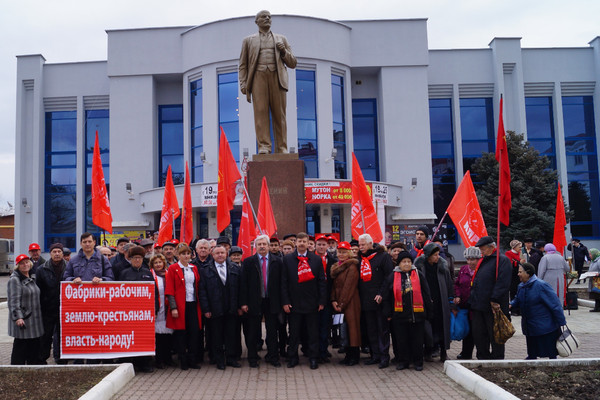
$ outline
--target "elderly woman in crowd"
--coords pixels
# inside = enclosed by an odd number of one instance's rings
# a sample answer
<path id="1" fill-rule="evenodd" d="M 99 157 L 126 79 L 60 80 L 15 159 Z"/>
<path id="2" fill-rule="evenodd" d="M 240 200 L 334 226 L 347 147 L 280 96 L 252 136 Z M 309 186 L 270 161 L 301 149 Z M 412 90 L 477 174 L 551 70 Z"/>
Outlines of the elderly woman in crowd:
<path id="1" fill-rule="evenodd" d="M 196 266 L 190 263 L 191 257 L 191 250 L 184 242 L 177 245 L 178 262 L 168 267 L 165 282 L 165 294 L 168 300 L 169 310 L 167 314 L 166 327 L 174 330 L 174 337 L 181 369 L 186 370 L 190 368 L 200 369 L 198 358 L 199 332 L 201 328 L 201 311 L 198 296 L 200 276 Z"/>
<path id="2" fill-rule="evenodd" d="M 425 320 L 431 318 L 432 304 L 427 278 L 412 264 L 412 256 L 407 251 L 403 251 L 398 254 L 398 264 L 384 282 L 383 286 L 383 315 L 388 318 L 393 326 L 392 332 L 396 337 L 396 341 L 398 345 L 398 363 L 396 369 L 401 370 L 408 368 L 412 362 L 416 371 L 423 371 Z"/>
<path id="3" fill-rule="evenodd" d="M 557 355 L 556 342 L 561 333 L 560 327 L 566 324 L 562 306 L 558 299 L 553 288 L 547 283 L 536 277 L 534 265 L 525 262 L 519 268 L 519 277 L 521 281 L 517 295 L 510 304 L 511 307 L 520 306 L 522 318 L 521 323 L 523 333 L 526 337 L 528 359 L 535 359 L 539 357 L 547 357 L 555 360 Z"/>
<path id="4" fill-rule="evenodd" d="M 554 293 L 558 295 L 561 304 L 564 304 L 564 296 L 565 274 L 570 270 L 568 264 L 561 254 L 557 252 L 556 248 L 552 243 L 548 243 L 544 247 L 545 254 L 540 261 L 538 268 L 538 278 L 543 280 L 549 284 L 553 289 Z"/>
<path id="5" fill-rule="evenodd" d="M 471 284 L 477 265 L 482 257 L 480 249 L 476 247 L 470 247 L 465 250 L 463 254 L 467 263 L 461 267 L 454 285 L 455 291 L 455 295 L 460 298 L 459 308 L 464 309 L 469 309 L 468 301 L 470 294 Z M 469 326 L 469 333 L 462 341 L 462 351 L 457 355 L 457 359 L 471 359 L 474 347 L 474 343 L 472 333 Z"/>
<path id="6" fill-rule="evenodd" d="M 596 278 L 593 277 L 589 279 L 588 290 L 590 294 L 590 299 L 595 300 L 595 307 L 589 312 L 600 312 L 600 293 L 594 292 L 592 290 L 596 281 L 600 279 L 597 275 Z M 591 258 L 591 263 L 588 272 L 593 272 L 600 273 L 600 250 L 593 248 L 589 250 Z M 598 286 L 595 287 L 598 288 Z"/>
<path id="7" fill-rule="evenodd" d="M 346 348 L 346 356 L 340 363 L 350 366 L 358 364 L 360 356 L 359 348 L 361 344 L 361 334 L 360 323 L 361 307 L 358 289 L 359 269 L 359 263 L 357 259 L 353 257 L 351 248 L 349 242 L 340 242 L 337 248 L 338 261 L 331 266 L 331 277 L 333 280 L 333 285 L 331 293 L 331 299 L 334 310 L 339 313 L 343 311 L 347 330 L 349 347 Z"/>
<path id="8" fill-rule="evenodd" d="M 505 252 L 505 254 L 511 263 L 512 269 L 512 273 L 510 289 L 509 293 L 511 301 L 516 295 L 518 286 L 520 282 L 518 274 L 518 270 L 521 262 L 522 244 L 519 240 L 511 240 L 510 245 L 511 249 Z M 511 309 L 511 315 L 518 315 L 518 309 Z"/>
<path id="9" fill-rule="evenodd" d="M 40 364 L 39 356 L 40 344 L 40 337 L 44 334 L 40 300 L 40 290 L 35 281 L 35 276 L 29 274 L 33 264 L 28 255 L 22 254 L 15 259 L 16 267 L 9 279 L 7 291 L 9 315 L 8 328 L 8 334 L 14 338 L 11 360 L 11 365 Z"/>
<path id="10" fill-rule="evenodd" d="M 156 346 L 155 359 L 156 368 L 162 369 L 166 366 L 172 365 L 171 351 L 172 345 L 173 329 L 167 328 L 166 323 L 168 304 L 165 294 L 166 266 L 166 258 L 161 254 L 155 254 L 150 260 L 149 264 L 155 283 L 156 312 L 155 329 L 155 342 Z"/>

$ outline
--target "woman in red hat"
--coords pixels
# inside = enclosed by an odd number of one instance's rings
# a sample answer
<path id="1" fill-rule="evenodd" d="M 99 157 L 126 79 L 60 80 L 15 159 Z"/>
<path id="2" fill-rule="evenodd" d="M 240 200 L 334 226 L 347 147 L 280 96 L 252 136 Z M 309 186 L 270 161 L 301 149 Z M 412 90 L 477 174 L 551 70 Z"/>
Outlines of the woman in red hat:
<path id="1" fill-rule="evenodd" d="M 34 275 L 29 275 L 33 264 L 28 255 L 22 254 L 15 259 L 16 266 L 8 282 L 7 291 L 9 314 L 8 334 L 14 338 L 11 360 L 11 365 L 29 365 L 40 364 L 39 356 L 40 338 L 44 334 L 40 302 L 40 290 L 35 282 Z"/>

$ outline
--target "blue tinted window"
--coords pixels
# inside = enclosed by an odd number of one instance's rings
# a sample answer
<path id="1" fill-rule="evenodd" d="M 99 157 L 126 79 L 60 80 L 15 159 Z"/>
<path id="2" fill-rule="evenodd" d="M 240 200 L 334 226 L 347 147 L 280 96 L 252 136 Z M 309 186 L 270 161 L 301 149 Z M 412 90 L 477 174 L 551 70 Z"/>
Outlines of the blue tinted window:
<path id="1" fill-rule="evenodd" d="M 438 219 L 443 216 L 456 191 L 456 187 L 454 147 L 454 138 L 452 118 L 452 104 L 451 99 L 429 99 L 429 105 L 432 163 L 433 185 L 434 211 Z"/>
<path id="2" fill-rule="evenodd" d="M 76 153 L 77 143 L 77 114 L 75 110 L 66 112 L 46 112 L 45 117 L 45 142 L 46 146 L 45 159 L 44 214 L 44 247 L 47 251 L 52 243 L 59 242 L 74 250 L 76 245 L 75 239 L 76 231 L 76 169 L 77 157 Z"/>
<path id="3" fill-rule="evenodd" d="M 315 71 L 296 70 L 297 117 L 298 139 L 298 150 L 299 158 L 304 161 L 305 171 L 305 177 L 310 178 L 318 178 L 317 126 L 315 84 Z"/>
<path id="4" fill-rule="evenodd" d="M 333 143 L 337 153 L 334 161 L 335 177 L 337 179 L 347 179 L 346 144 L 345 132 L 344 81 L 343 77 L 336 75 L 331 75 L 332 83 L 332 104 L 333 126 Z"/>
<path id="5" fill-rule="evenodd" d="M 107 191 L 110 197 L 109 143 L 109 110 L 88 110 L 86 113 L 86 143 L 85 147 L 86 159 L 86 167 L 85 186 L 86 190 L 85 197 L 85 207 L 84 211 L 85 215 L 85 225 L 84 230 L 91 233 L 100 232 L 100 228 L 93 224 L 92 220 L 91 185 L 91 180 L 93 156 L 96 132 L 98 133 L 99 144 L 103 170 Z"/>
<path id="6" fill-rule="evenodd" d="M 531 146 L 550 159 L 550 167 L 556 170 L 556 157 L 554 140 L 555 140 L 552 99 L 551 97 L 525 97 L 527 131 L 527 139 Z"/>
<path id="7" fill-rule="evenodd" d="M 376 99 L 355 99 L 352 101 L 353 121 L 353 140 L 354 152 L 363 174 L 365 180 L 378 181 L 379 177 L 378 142 L 377 116 L 376 103 Z"/>
<path id="8" fill-rule="evenodd" d="M 491 98 L 472 98 L 464 99 L 460 98 L 460 110 L 463 156 L 463 173 L 470 169 L 474 161 L 480 157 L 483 152 L 495 152 L 495 136 L 493 116 L 493 103 Z M 474 183 L 477 183 L 477 176 L 472 174 Z"/>
<path id="9" fill-rule="evenodd" d="M 190 90 L 191 102 L 190 106 L 191 112 L 191 143 L 192 147 L 191 158 L 191 179 L 193 183 L 203 182 L 203 164 L 201 158 L 201 154 L 203 151 L 203 116 L 202 79 L 190 83 Z"/>
<path id="10" fill-rule="evenodd" d="M 218 90 L 219 112 L 219 125 L 223 128 L 235 160 L 239 162 L 240 158 L 239 143 L 239 110 L 238 87 L 238 72 L 220 74 L 218 77 Z M 220 129 L 217 134 L 220 136 Z"/>
<path id="11" fill-rule="evenodd" d="M 572 237 L 600 238 L 600 204 L 597 200 L 600 196 L 599 185 L 597 151 L 593 97 L 589 96 L 562 97 L 563 116 L 564 122 L 568 185 L 569 206 L 574 214 L 570 221 Z"/>
<path id="12" fill-rule="evenodd" d="M 164 186 L 166 179 L 166 175 L 169 165 L 171 165 L 173 182 L 176 185 L 184 183 L 183 139 L 183 105 L 161 105 L 159 108 L 159 186 Z"/>

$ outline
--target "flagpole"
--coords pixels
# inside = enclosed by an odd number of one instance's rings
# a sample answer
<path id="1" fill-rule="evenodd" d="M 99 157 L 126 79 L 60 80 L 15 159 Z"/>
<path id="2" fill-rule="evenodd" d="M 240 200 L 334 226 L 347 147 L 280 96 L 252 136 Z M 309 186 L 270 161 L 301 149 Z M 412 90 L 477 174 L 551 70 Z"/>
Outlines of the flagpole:
<path id="1" fill-rule="evenodd" d="M 261 227 L 256 214 L 248 193 L 246 186 L 244 182 L 242 182 L 245 194 L 254 218 L 261 234 L 264 234 L 264 232 Z"/>
<path id="2" fill-rule="evenodd" d="M 447 211 L 446 211 L 443 216 L 435 230 L 431 238 L 431 242 L 433 242 L 444 220 L 447 215 Z"/>
<path id="3" fill-rule="evenodd" d="M 365 224 L 363 208 L 362 209 L 362 204 L 359 204 L 361 215 L 362 222 L 363 228 L 363 234 L 366 233 L 366 228 Z"/>
<path id="4" fill-rule="evenodd" d="M 176 229 L 174 213 L 174 209 L 171 209 L 171 214 L 173 227 L 172 238 L 168 240 L 171 241 L 171 239 L 176 237 Z"/>

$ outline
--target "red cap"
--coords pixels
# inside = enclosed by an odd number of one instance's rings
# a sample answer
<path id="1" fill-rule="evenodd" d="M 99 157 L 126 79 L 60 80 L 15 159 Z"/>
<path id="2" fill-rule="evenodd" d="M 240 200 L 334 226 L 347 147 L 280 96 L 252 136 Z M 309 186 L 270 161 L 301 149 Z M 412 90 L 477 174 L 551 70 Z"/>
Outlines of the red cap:
<path id="1" fill-rule="evenodd" d="M 315 241 L 322 240 L 323 240 L 327 241 L 328 239 L 326 235 L 324 234 L 317 234 L 315 237 Z"/>
<path id="2" fill-rule="evenodd" d="M 19 264 L 22 261 L 26 259 L 30 260 L 29 259 L 31 258 L 27 255 L 25 254 L 21 254 L 15 258 L 15 264 Z"/>
<path id="3" fill-rule="evenodd" d="M 327 237 L 328 242 L 330 240 L 331 240 L 335 241 L 337 244 L 338 240 L 333 236 L 331 235 Z"/>
<path id="4" fill-rule="evenodd" d="M 161 244 L 160 246 L 158 242 L 154 244 L 153 248 L 161 248 Z"/>
<path id="5" fill-rule="evenodd" d="M 29 251 L 34 250 L 41 250 L 39 244 L 35 243 L 31 243 L 29 246 Z"/>
<path id="6" fill-rule="evenodd" d="M 337 247 L 338 250 L 342 249 L 347 250 L 351 250 L 351 246 L 350 246 L 349 242 L 343 241 L 344 242 L 340 242 Z"/>
<path id="7" fill-rule="evenodd" d="M 178 240 L 174 238 L 171 240 L 171 244 L 172 243 L 176 246 L 180 243 L 179 240 Z"/>

